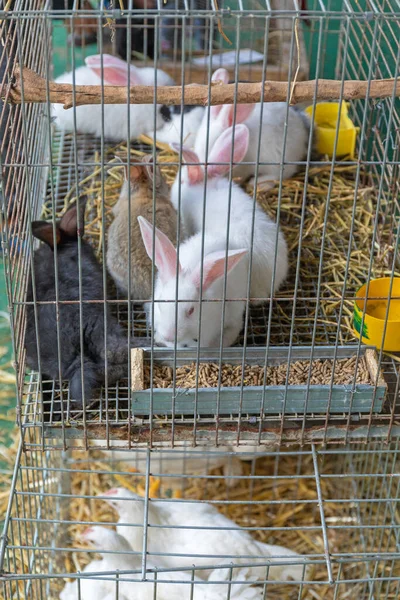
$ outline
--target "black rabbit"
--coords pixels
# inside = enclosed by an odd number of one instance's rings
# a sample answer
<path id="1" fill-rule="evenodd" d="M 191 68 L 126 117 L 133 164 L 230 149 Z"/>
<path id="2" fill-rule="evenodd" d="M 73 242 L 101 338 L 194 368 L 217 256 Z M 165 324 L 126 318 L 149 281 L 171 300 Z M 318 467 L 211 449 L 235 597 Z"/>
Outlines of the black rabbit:
<path id="1" fill-rule="evenodd" d="M 78 236 L 83 237 L 84 202 L 80 201 L 80 231 L 77 227 L 77 208 L 75 204 L 66 211 L 56 226 L 59 308 L 57 317 L 55 304 L 37 304 L 37 322 L 42 380 L 59 380 L 59 357 L 57 339 L 57 322 L 59 330 L 61 379 L 69 381 L 70 397 L 76 407 L 81 407 L 83 402 L 82 380 L 80 310 L 79 303 L 62 305 L 61 301 L 79 301 Z M 86 403 L 93 398 L 95 390 L 105 383 L 105 352 L 104 303 L 87 301 L 103 301 L 103 272 L 90 245 L 82 239 L 81 244 L 83 367 L 83 386 Z M 32 222 L 33 236 L 44 242 L 34 254 L 34 280 L 37 302 L 54 302 L 56 298 L 55 262 L 53 224 L 43 221 Z M 121 378 L 127 377 L 128 355 L 127 339 L 120 325 L 107 306 L 107 362 L 108 384 L 113 385 Z M 39 367 L 34 305 L 29 304 L 27 314 L 27 325 L 25 342 L 28 366 L 37 371 Z M 28 284 L 27 301 L 33 302 L 32 277 Z"/>

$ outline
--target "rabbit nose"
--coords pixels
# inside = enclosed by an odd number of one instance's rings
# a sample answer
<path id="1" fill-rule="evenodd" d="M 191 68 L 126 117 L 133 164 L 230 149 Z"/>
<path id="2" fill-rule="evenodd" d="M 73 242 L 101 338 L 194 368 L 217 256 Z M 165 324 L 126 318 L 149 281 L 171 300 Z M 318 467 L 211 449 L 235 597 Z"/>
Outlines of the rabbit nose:
<path id="1" fill-rule="evenodd" d="M 160 110 L 161 115 L 164 121 L 166 122 L 170 122 L 172 117 L 171 116 L 171 111 L 169 107 L 165 105 L 163 105 Z"/>

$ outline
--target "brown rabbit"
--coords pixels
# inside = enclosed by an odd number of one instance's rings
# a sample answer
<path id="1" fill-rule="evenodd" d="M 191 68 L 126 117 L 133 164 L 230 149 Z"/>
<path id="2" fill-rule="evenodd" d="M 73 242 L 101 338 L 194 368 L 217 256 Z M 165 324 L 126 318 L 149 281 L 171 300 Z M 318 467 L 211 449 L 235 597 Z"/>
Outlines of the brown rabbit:
<path id="1" fill-rule="evenodd" d="M 177 213 L 169 198 L 170 193 L 169 188 L 158 166 L 153 166 L 152 155 L 135 159 L 131 158 L 130 172 L 128 178 L 128 169 L 125 165 L 125 180 L 118 200 L 113 209 L 114 219 L 108 231 L 107 262 L 107 267 L 117 286 L 124 294 L 128 293 L 129 246 L 128 242 L 130 233 L 131 277 L 131 299 L 140 302 L 151 299 L 152 265 L 143 243 L 139 225 L 137 218 L 141 215 L 151 223 L 153 222 L 153 181 L 156 189 L 156 225 L 176 246 L 177 240 Z M 129 201 L 129 185 L 131 190 L 130 197 L 130 228 L 128 211 Z"/>

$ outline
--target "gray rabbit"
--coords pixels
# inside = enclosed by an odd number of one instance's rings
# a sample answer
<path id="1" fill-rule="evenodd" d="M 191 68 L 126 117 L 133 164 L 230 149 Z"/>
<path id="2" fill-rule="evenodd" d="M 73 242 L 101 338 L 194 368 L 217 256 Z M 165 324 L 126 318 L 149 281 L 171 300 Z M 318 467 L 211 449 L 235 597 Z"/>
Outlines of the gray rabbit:
<path id="1" fill-rule="evenodd" d="M 40 361 L 43 380 L 58 380 L 60 371 L 62 380 L 69 380 L 70 397 L 76 407 L 82 407 L 84 390 L 86 402 L 94 398 L 94 391 L 105 383 L 105 363 L 107 358 L 107 383 L 112 386 L 121 378 L 127 377 L 128 355 L 127 339 L 121 327 L 107 306 L 106 310 L 107 320 L 106 339 L 107 357 L 105 352 L 105 328 L 103 272 L 90 245 L 82 239 L 81 246 L 82 330 L 80 320 L 80 302 L 63 304 L 62 301 L 79 301 L 78 236 L 82 237 L 84 232 L 84 202 L 80 201 L 80 231 L 77 226 L 77 206 L 73 206 L 66 211 L 55 227 L 55 237 L 57 249 L 57 258 L 54 251 L 54 239 L 53 224 L 45 221 L 32 221 L 32 234 L 44 243 L 34 252 L 34 281 L 37 305 L 37 325 L 39 341 L 36 334 L 33 286 L 31 277 L 28 286 L 27 298 L 28 304 L 25 343 L 28 367 L 38 370 Z M 56 296 L 55 259 L 57 260 L 59 301 L 58 314 L 55 302 Z M 59 332 L 61 352 L 59 356 L 58 348 L 57 327 Z M 82 385 L 82 350 L 83 354 L 83 390 Z M 83 336 L 83 349 L 80 342 L 81 331 Z"/>

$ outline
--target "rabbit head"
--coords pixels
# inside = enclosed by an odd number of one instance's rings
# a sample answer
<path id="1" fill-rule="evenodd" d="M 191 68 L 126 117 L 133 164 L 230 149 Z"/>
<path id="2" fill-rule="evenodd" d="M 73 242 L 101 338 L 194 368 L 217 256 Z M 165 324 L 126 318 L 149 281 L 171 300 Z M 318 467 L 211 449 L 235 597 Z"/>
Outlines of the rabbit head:
<path id="1" fill-rule="evenodd" d="M 200 341 L 198 337 L 199 330 L 200 292 L 201 287 L 203 299 L 215 299 L 222 298 L 221 289 L 216 289 L 216 284 L 221 283 L 224 275 L 232 270 L 248 251 L 242 249 L 229 251 L 227 257 L 225 251 L 212 252 L 204 257 L 202 277 L 201 279 L 201 260 L 189 268 L 185 268 L 178 262 L 176 249 L 167 237 L 156 227 L 154 240 L 155 252 L 153 260 L 153 226 L 142 217 L 138 217 L 143 240 L 147 253 L 154 262 L 158 270 L 155 288 L 153 328 L 155 343 L 169 347 L 174 347 L 176 334 L 176 347 L 193 347 L 199 343 L 204 347 L 213 345 L 213 341 L 218 339 L 221 325 L 221 305 L 217 302 L 206 302 L 202 305 Z M 199 254 L 191 247 L 191 238 L 181 248 L 182 253 L 193 251 L 194 257 Z M 176 288 L 178 276 L 178 294 Z"/>
<path id="2" fill-rule="evenodd" d="M 121 193 L 122 197 L 128 196 L 128 186 L 130 186 L 132 194 L 140 190 L 146 192 L 152 196 L 154 187 L 156 191 L 157 196 L 169 197 L 169 187 L 164 177 L 158 164 L 154 164 L 152 155 L 146 155 L 142 157 L 130 157 L 130 165 L 124 164 L 124 184 Z M 122 162 L 120 156 L 115 158 Z"/>
<path id="3" fill-rule="evenodd" d="M 245 124 L 241 124 L 234 127 L 226 128 L 215 141 L 212 149 L 209 154 L 209 158 L 207 164 L 207 189 L 220 185 L 220 179 L 229 173 L 231 160 L 234 163 L 240 163 L 246 155 L 249 144 L 249 131 Z M 182 147 L 182 155 L 185 165 L 180 169 L 171 189 L 171 200 L 176 208 L 178 204 L 179 188 L 181 185 L 181 195 L 184 198 L 188 191 L 196 189 L 195 186 L 199 185 L 203 188 L 205 175 L 204 163 L 196 152 L 185 147 Z M 171 144 L 176 152 L 180 152 L 180 147 L 176 144 Z M 232 158 L 232 139 L 233 141 L 233 161 Z"/>
<path id="4" fill-rule="evenodd" d="M 210 106 L 208 115 L 208 110 L 205 111 L 194 145 L 194 150 L 203 163 L 206 159 L 206 150 L 210 161 L 210 154 L 216 141 L 226 129 L 232 127 L 233 123 L 237 125 L 245 123 L 255 109 L 255 104 L 231 104 L 227 105 Z M 225 84 L 229 83 L 229 75 L 226 69 L 221 68 L 214 72 L 212 79 L 213 82 L 220 81 Z M 208 133 L 208 149 L 207 146 L 207 131 Z"/>

